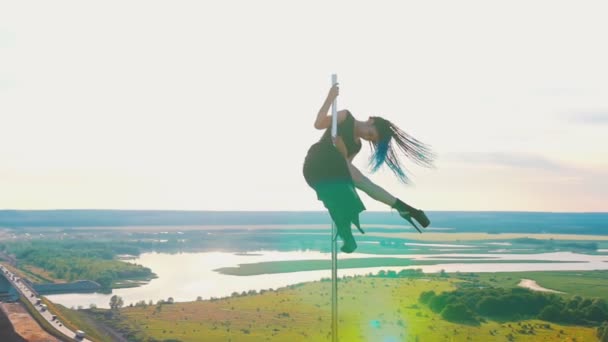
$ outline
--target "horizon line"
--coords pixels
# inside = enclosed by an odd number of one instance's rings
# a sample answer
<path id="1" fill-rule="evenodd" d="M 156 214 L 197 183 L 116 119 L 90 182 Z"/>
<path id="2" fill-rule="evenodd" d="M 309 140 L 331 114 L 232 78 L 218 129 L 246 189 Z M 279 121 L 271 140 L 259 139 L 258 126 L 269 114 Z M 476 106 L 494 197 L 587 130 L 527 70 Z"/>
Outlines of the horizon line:
<path id="1" fill-rule="evenodd" d="M 219 210 L 197 209 L 123 209 L 91 208 L 83 209 L 65 208 L 43 209 L 6 209 L 2 208 L 0 212 L 12 211 L 13 212 L 19 211 L 23 212 L 28 211 L 36 212 L 49 211 L 123 211 L 146 211 L 150 212 L 154 211 L 159 212 L 203 212 L 228 213 L 258 212 L 256 213 L 313 213 L 328 212 L 325 210 Z M 502 213 L 544 213 L 567 214 L 608 214 L 608 211 L 542 211 L 504 210 L 424 210 L 427 212 L 471 212 Z M 384 211 L 372 210 L 364 210 L 362 214 L 366 212 L 371 213 L 390 213 L 394 211 L 390 210 Z"/>

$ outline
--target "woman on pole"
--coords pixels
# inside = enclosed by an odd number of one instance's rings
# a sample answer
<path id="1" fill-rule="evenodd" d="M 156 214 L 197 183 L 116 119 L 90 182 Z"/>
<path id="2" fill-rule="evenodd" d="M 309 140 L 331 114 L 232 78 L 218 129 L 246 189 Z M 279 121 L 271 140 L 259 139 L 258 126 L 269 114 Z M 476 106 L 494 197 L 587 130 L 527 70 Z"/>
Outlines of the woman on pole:
<path id="1" fill-rule="evenodd" d="M 307 184 L 316 191 L 317 198 L 324 203 L 337 227 L 338 234 L 344 243 L 340 250 L 351 254 L 357 247 L 351 229 L 351 222 L 363 233 L 359 221 L 359 213 L 366 209 L 355 189 L 360 189 L 372 198 L 397 210 L 399 214 L 421 232 L 412 219 L 416 220 L 422 227 L 426 227 L 431 223 L 423 211 L 408 205 L 368 179 L 351 162 L 363 146 L 361 140 L 368 140 L 372 153 L 370 160 L 371 171 L 375 172 L 383 165 L 387 165 L 400 181 L 408 183 L 408 178 L 404 171 L 398 158 L 398 152 L 404 153 L 412 162 L 425 167 L 433 167 L 434 154 L 429 147 L 406 133 L 389 121 L 380 117 L 371 117 L 366 121 L 357 121 L 348 110 L 337 111 L 337 135 L 335 141 L 332 141 L 331 130 L 332 117 L 328 114 L 331 104 L 339 94 L 339 87 L 336 83 L 330 90 L 324 103 L 318 113 L 313 127 L 325 131 L 320 140 L 310 147 L 304 161 L 303 172 Z"/>

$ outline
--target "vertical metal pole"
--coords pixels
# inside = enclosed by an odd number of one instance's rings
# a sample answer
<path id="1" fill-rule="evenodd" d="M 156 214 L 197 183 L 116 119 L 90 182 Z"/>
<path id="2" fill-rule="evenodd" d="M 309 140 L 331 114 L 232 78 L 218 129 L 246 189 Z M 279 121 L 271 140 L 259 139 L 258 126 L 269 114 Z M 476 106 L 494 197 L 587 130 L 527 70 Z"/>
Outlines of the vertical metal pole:
<path id="1" fill-rule="evenodd" d="M 332 253 L 332 342 L 338 342 L 338 300 L 337 267 L 338 269 L 337 260 L 337 228 L 332 219 L 332 231 L 331 235 Z M 335 141 L 337 133 L 337 99 L 334 99 L 332 106 L 332 141 Z M 332 86 L 337 83 L 337 74 L 332 74 Z"/>
<path id="2" fill-rule="evenodd" d="M 332 107 L 332 129 L 331 133 L 334 140 L 337 135 L 337 98 L 333 100 Z M 332 74 L 331 78 L 332 86 L 336 84 L 337 84 L 337 74 Z"/>

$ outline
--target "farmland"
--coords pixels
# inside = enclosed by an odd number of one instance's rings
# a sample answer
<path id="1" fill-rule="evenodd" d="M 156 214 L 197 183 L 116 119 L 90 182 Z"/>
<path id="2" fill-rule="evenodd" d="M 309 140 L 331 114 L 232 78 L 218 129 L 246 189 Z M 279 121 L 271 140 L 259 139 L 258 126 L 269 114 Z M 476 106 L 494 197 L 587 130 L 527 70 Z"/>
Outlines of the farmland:
<path id="1" fill-rule="evenodd" d="M 172 339 L 182 341 L 198 341 L 203 335 L 207 341 L 261 341 L 310 340 L 321 341 L 330 339 L 330 281 L 317 281 L 259 293 L 237 294 L 227 298 L 172 304 L 159 304 L 124 308 L 109 321 L 102 310 L 87 310 L 89 315 L 95 316 L 118 329 L 135 340 L 153 339 L 158 340 Z M 563 340 L 594 341 L 596 331 L 595 327 L 567 326 L 535 320 L 526 320 L 499 322 L 488 320 L 478 325 L 469 325 L 449 322 L 417 301 L 421 293 L 432 290 L 438 293 L 452 290 L 469 281 L 453 277 L 409 278 L 349 277 L 340 281 L 340 300 L 339 304 L 340 338 L 349 341 L 375 341 L 379 340 L 402 341 L 485 341 L 514 338 L 518 341 L 544 341 Z"/>

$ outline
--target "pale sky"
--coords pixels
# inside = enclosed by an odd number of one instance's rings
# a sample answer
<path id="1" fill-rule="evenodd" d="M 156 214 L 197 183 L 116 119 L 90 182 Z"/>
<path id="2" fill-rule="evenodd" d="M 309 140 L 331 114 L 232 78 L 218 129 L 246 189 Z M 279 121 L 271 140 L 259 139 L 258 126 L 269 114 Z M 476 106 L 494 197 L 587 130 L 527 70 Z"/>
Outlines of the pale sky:
<path id="1" fill-rule="evenodd" d="M 265 1 L 32 1 L 0 2 L 0 209 L 43 209 L 66 208 L 224 210 L 323 210 L 323 206 L 302 178 L 302 163 L 307 150 L 323 133 L 312 126 L 330 86 L 330 75 L 337 72 L 341 88 L 337 107 L 349 109 L 358 120 L 375 114 L 388 118 L 410 134 L 432 146 L 438 157 L 434 171 L 412 166 L 414 186 L 401 185 L 388 171 L 368 176 L 398 198 L 427 210 L 608 211 L 608 48 L 606 43 L 608 3 L 604 1 Z M 353 163 L 369 175 L 366 165 L 370 153 L 366 143 Z M 361 193 L 368 210 L 390 210 Z"/>

